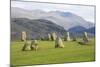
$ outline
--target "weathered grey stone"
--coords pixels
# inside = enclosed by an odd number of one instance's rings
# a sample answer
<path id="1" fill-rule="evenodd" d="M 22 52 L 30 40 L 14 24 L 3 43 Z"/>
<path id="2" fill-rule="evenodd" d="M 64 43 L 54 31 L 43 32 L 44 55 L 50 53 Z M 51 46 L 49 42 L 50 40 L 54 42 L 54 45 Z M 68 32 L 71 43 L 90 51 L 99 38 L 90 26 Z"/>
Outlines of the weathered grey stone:
<path id="1" fill-rule="evenodd" d="M 31 43 L 30 41 L 26 41 L 22 49 L 23 51 L 27 51 L 32 49 L 30 47 Z"/>
<path id="2" fill-rule="evenodd" d="M 57 37 L 56 33 L 55 32 L 51 34 L 51 37 L 52 41 L 55 41 Z"/>
<path id="3" fill-rule="evenodd" d="M 84 32 L 83 36 L 83 40 L 85 43 L 89 41 L 88 35 L 87 32 Z"/>
<path id="4" fill-rule="evenodd" d="M 79 42 L 79 44 L 84 45 L 89 45 L 90 44 L 87 32 L 84 32 L 83 35 L 83 41 L 81 42 Z"/>
<path id="5" fill-rule="evenodd" d="M 26 37 L 26 33 L 27 32 L 23 31 L 21 33 L 21 39 L 22 41 L 26 41 L 27 35 Z"/>
<path id="6" fill-rule="evenodd" d="M 48 34 L 48 40 L 51 40 L 51 34 Z"/>
<path id="7" fill-rule="evenodd" d="M 65 36 L 64 40 L 67 41 L 71 41 L 69 32 L 68 31 L 65 35 Z"/>
<path id="8" fill-rule="evenodd" d="M 38 41 L 37 40 L 33 40 L 31 43 L 31 50 L 37 50 L 38 48 Z"/>
<path id="9" fill-rule="evenodd" d="M 64 48 L 64 45 L 62 39 L 59 37 L 57 37 L 55 41 L 55 48 Z"/>

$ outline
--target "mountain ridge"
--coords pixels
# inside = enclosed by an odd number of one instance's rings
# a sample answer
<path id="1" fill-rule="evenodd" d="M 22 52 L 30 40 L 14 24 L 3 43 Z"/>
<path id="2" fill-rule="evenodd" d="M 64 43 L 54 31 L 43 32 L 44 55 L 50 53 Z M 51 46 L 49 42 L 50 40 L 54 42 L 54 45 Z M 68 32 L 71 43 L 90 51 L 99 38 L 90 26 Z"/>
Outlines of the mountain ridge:
<path id="1" fill-rule="evenodd" d="M 11 18 L 21 18 L 36 19 L 45 19 L 53 22 L 57 24 L 58 25 L 59 25 L 63 27 L 67 30 L 73 27 L 78 26 L 82 26 L 88 29 L 89 28 L 94 27 L 94 24 L 85 20 L 81 17 L 77 15 L 70 12 L 62 12 L 61 14 L 59 10 L 59 13 L 55 13 L 54 11 L 50 12 L 46 12 L 41 10 L 42 11 L 37 10 L 39 11 L 36 10 L 30 11 L 19 8 L 12 7 L 11 10 Z M 66 15 L 64 16 L 60 15 L 63 13 L 63 15 Z"/>
<path id="2" fill-rule="evenodd" d="M 11 39 L 13 40 L 20 39 L 21 35 L 22 30 L 23 31 L 26 31 L 27 33 L 28 40 L 29 39 L 33 39 L 40 38 L 42 36 L 43 37 L 47 36 L 48 33 L 56 32 L 58 36 L 59 34 L 60 36 L 64 34 L 66 31 L 64 28 L 58 25 L 53 23 L 53 22 L 43 19 L 38 19 L 32 20 L 25 18 L 12 18 L 11 21 Z"/>

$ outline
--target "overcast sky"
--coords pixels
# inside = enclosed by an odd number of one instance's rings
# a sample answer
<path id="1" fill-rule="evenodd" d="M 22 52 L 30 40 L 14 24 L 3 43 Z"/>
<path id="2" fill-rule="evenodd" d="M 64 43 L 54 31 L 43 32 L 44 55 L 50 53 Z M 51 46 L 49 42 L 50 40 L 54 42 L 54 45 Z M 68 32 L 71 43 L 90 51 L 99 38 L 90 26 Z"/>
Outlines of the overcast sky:
<path id="1" fill-rule="evenodd" d="M 94 22 L 95 12 L 95 7 L 93 6 L 87 6 L 73 5 L 69 5 L 65 4 L 67 5 L 63 4 L 52 4 L 48 3 L 50 4 L 46 3 L 42 3 L 30 2 L 26 2 L 16 1 L 12 1 L 11 4 L 12 7 L 17 7 L 29 10 L 33 10 L 38 9 L 46 11 L 58 11 L 71 12 L 80 16 L 84 18 L 85 20 L 89 21 Z"/>

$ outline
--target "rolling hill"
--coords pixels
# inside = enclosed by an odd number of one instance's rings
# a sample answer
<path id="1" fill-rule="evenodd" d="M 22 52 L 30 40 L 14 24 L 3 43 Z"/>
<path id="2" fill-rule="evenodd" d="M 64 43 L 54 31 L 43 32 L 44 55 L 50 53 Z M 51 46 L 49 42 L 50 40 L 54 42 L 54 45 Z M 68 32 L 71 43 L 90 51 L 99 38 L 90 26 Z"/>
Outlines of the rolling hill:
<path id="1" fill-rule="evenodd" d="M 32 20 L 35 19 L 43 19 L 51 21 L 54 23 L 56 23 L 56 24 L 61 26 L 65 28 L 67 30 L 73 27 L 80 26 L 84 27 L 84 28 L 88 29 L 95 26 L 94 25 L 94 24 L 88 21 L 87 21 L 83 18 L 73 13 L 69 12 L 54 11 L 50 11 L 48 12 L 41 10 L 33 10 L 31 11 L 16 7 L 11 7 L 11 18 L 27 18 Z"/>
<path id="2" fill-rule="evenodd" d="M 58 25 L 53 23 L 53 22 L 46 20 L 42 19 L 38 19 L 32 20 L 25 18 L 12 18 L 11 21 L 11 36 L 12 40 L 19 39 L 20 39 L 21 33 L 20 35 L 21 31 L 26 31 L 28 35 L 28 39 L 31 39 L 43 37 L 47 35 L 49 33 L 55 32 L 59 35 L 61 35 L 65 33 L 66 31 L 64 28 Z"/>
<path id="3" fill-rule="evenodd" d="M 69 12 L 55 11 L 51 11 L 47 12 L 42 10 L 33 10 L 31 11 L 16 7 L 11 7 L 11 33 L 12 39 L 19 39 L 20 37 L 21 30 L 22 32 L 23 30 L 29 33 L 26 34 L 28 34 L 28 38 L 34 39 L 35 38 L 39 38 L 41 34 L 41 36 L 45 36 L 48 34 L 46 33 L 57 32 L 59 36 L 60 35 L 64 34 L 67 31 L 72 32 L 83 33 L 81 32 L 87 31 L 88 33 L 95 34 L 95 24 L 85 20 L 85 19 L 73 13 Z"/>

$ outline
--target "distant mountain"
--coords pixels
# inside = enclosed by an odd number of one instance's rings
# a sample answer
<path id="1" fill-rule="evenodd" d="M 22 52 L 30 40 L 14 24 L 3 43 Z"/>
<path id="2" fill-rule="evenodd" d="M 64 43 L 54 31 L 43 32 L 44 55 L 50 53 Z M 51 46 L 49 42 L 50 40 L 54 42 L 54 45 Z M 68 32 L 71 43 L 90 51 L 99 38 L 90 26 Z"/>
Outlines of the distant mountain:
<path id="1" fill-rule="evenodd" d="M 75 26 L 77 27 L 73 27 L 68 30 L 69 32 L 73 32 L 80 33 L 87 32 L 91 34 L 95 34 L 95 27 L 94 27 L 87 29 L 81 26 Z"/>
<path id="2" fill-rule="evenodd" d="M 87 28 L 95 27 L 94 26 L 94 24 L 88 21 L 87 21 L 81 17 L 75 14 L 70 12 L 66 12 L 56 11 L 52 11 L 51 13 L 59 14 L 61 17 L 65 18 L 66 22 L 62 23 L 65 24 L 66 27 L 64 28 L 70 27 L 67 29 L 73 28 L 71 27 L 81 26 Z"/>
<path id="3" fill-rule="evenodd" d="M 85 20 L 81 17 L 77 15 L 70 12 L 53 11 L 47 12 L 40 10 L 35 10 L 31 11 L 22 9 L 23 8 L 11 7 L 11 18 L 27 18 L 32 20 L 35 19 L 43 19 L 48 20 L 52 22 L 57 24 L 58 25 L 62 26 L 63 27 L 67 30 L 69 29 L 77 26 L 81 26 L 87 29 L 94 27 L 94 24 Z"/>
<path id="4" fill-rule="evenodd" d="M 75 32 L 82 33 L 86 31 L 87 29 L 81 26 L 75 26 L 77 27 L 73 27 L 68 30 L 70 32 Z"/>
<path id="5" fill-rule="evenodd" d="M 42 19 L 38 19 L 32 20 L 25 18 L 11 18 L 11 36 L 12 40 L 19 39 L 20 39 L 21 33 L 21 31 L 26 31 L 28 35 L 28 39 L 40 38 L 41 37 L 47 36 L 48 33 L 56 32 L 58 36 L 59 35 L 63 35 L 66 31 L 64 28 L 48 20 Z"/>
<path id="6" fill-rule="evenodd" d="M 93 27 L 86 30 L 86 31 L 91 33 L 94 34 L 95 34 L 95 27 Z"/>

